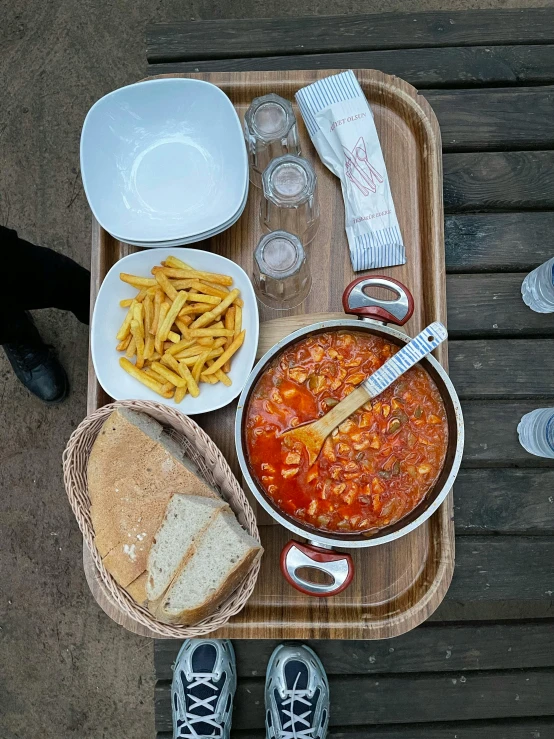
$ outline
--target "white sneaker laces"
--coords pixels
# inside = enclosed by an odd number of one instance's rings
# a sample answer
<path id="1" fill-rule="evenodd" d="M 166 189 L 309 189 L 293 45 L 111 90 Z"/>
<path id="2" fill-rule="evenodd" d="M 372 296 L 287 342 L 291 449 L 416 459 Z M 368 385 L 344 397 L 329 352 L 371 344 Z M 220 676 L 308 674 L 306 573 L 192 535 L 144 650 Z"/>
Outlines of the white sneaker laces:
<path id="1" fill-rule="evenodd" d="M 192 673 L 193 682 L 186 686 L 186 694 L 190 701 L 190 706 L 187 711 L 185 705 L 180 712 L 185 718 L 185 722 L 179 729 L 179 736 L 185 739 L 202 739 L 206 736 L 204 731 L 199 735 L 194 727 L 198 724 L 207 724 L 217 729 L 217 733 L 210 735 L 214 737 L 222 737 L 222 728 L 220 723 L 216 719 L 215 706 L 213 702 L 218 698 L 219 689 L 211 682 L 216 680 L 215 673 Z M 213 695 L 205 699 L 201 699 L 192 694 L 191 690 L 202 685 L 215 691 Z M 193 712 L 202 707 L 212 712 L 201 715 Z"/>
<path id="2" fill-rule="evenodd" d="M 300 673 L 298 673 L 292 689 L 286 691 L 287 699 L 282 704 L 282 711 L 290 719 L 283 724 L 280 739 L 313 739 L 313 733 L 315 729 L 306 718 L 311 713 L 312 709 L 310 701 L 306 699 L 309 694 L 307 689 L 301 690 L 297 690 L 296 686 L 300 677 Z M 295 701 L 309 707 L 307 711 L 301 714 L 296 714 L 297 708 L 295 710 Z M 300 728 L 302 724 L 306 728 Z M 290 706 L 290 710 L 285 709 Z M 298 706 L 302 710 L 302 706 Z"/>

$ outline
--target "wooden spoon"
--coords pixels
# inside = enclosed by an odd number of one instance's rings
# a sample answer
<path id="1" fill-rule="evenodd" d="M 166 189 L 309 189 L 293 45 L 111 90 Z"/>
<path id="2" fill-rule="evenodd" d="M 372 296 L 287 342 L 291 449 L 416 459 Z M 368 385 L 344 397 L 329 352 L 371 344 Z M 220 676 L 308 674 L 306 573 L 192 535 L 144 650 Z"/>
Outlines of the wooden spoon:
<path id="1" fill-rule="evenodd" d="M 314 464 L 328 435 L 340 424 L 365 403 L 380 394 L 403 374 L 441 344 L 447 337 L 447 330 L 441 322 L 433 322 L 387 361 L 352 392 L 320 419 L 283 432 L 283 436 L 300 441 L 308 451 L 310 466 Z"/>

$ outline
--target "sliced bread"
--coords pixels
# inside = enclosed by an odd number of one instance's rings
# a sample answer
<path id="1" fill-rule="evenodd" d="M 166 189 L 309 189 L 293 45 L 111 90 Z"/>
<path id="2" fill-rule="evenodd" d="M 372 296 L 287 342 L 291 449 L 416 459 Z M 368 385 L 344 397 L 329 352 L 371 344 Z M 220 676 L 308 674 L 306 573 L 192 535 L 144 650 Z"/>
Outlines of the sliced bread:
<path id="1" fill-rule="evenodd" d="M 148 415 L 125 408 L 117 408 L 106 420 L 92 448 L 87 469 L 89 495 L 91 500 L 91 516 L 95 534 L 95 543 L 105 565 L 120 585 L 127 587 L 145 571 L 149 552 L 154 536 L 160 525 L 171 495 L 176 492 L 219 500 L 218 493 L 200 477 L 194 464 L 186 458 L 178 444 L 167 434 L 159 423 Z"/>
<path id="2" fill-rule="evenodd" d="M 170 500 L 162 523 L 154 539 L 148 558 L 148 576 L 146 591 L 148 599 L 154 601 L 162 597 L 194 552 L 195 543 L 199 539 L 218 511 L 228 509 L 228 505 L 222 500 L 216 500 L 195 496 L 187 496 L 176 494 Z"/>
<path id="3" fill-rule="evenodd" d="M 199 622 L 214 612 L 218 605 L 234 591 L 246 575 L 253 563 L 261 554 L 263 550 L 256 540 L 243 530 L 231 510 L 221 510 L 212 520 L 201 536 L 195 543 L 194 552 L 171 585 L 161 601 L 148 605 L 157 618 L 165 622 L 189 625 Z"/>
<path id="4" fill-rule="evenodd" d="M 126 587 L 126 590 L 136 603 L 142 606 L 146 606 L 148 602 L 146 591 L 146 586 L 148 574 L 145 570 L 142 574 Z"/>

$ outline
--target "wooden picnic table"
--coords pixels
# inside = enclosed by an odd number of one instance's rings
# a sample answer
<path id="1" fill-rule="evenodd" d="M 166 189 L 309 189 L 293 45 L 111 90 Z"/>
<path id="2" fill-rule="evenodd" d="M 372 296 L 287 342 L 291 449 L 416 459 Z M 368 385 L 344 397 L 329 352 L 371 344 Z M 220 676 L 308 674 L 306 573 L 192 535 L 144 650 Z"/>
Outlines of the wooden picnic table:
<path id="1" fill-rule="evenodd" d="M 521 301 L 520 287 L 524 274 L 554 254 L 554 8 L 534 9 L 190 22 L 157 25 L 148 29 L 149 74 L 203 71 L 372 68 L 402 77 L 422 91 L 437 113 L 442 133 L 444 157 L 444 188 L 450 373 L 462 401 L 467 437 L 463 464 L 455 486 L 456 567 L 453 582 L 442 605 L 424 626 L 388 642 L 320 641 L 312 643 L 329 673 L 331 688 L 331 735 L 359 739 L 544 739 L 554 735 L 554 461 L 531 457 L 518 443 L 516 428 L 521 415 L 536 407 L 554 406 L 554 315 L 533 314 Z M 234 717 L 234 736 L 264 737 L 263 691 L 266 662 L 275 645 L 274 641 L 236 641 L 239 680 Z M 155 642 L 157 739 L 171 737 L 170 668 L 180 644 L 174 640 Z"/>

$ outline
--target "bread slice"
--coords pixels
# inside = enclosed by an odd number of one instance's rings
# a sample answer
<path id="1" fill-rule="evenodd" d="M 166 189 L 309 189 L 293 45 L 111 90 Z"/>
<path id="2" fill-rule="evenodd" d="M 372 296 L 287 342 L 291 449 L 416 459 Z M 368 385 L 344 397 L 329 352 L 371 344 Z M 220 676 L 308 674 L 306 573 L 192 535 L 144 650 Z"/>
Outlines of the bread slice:
<path id="1" fill-rule="evenodd" d="M 105 565 L 120 585 L 127 587 L 146 570 L 147 559 L 154 536 L 159 528 L 171 495 L 176 492 L 219 500 L 219 494 L 200 477 L 194 464 L 186 458 L 178 444 L 168 435 L 156 420 L 145 414 L 122 407 L 113 411 L 105 422 L 92 448 L 87 469 L 88 487 L 91 504 L 91 516 L 95 534 L 95 543 Z"/>
<path id="2" fill-rule="evenodd" d="M 221 510 L 212 520 L 195 545 L 195 550 L 160 602 L 148 604 L 157 619 L 165 622 L 189 625 L 199 622 L 214 612 L 218 605 L 236 589 L 263 550 L 256 540 L 243 530 L 231 510 Z"/>
<path id="3" fill-rule="evenodd" d="M 146 585 L 148 574 L 145 570 L 141 575 L 128 585 L 126 589 L 129 594 L 135 601 L 137 603 L 142 606 L 146 606 L 148 602 L 146 591 Z"/>
<path id="4" fill-rule="evenodd" d="M 219 511 L 230 508 L 223 500 L 214 500 L 207 498 L 174 494 L 168 504 L 164 519 L 155 537 L 149 554 L 147 563 L 148 575 L 146 590 L 148 599 L 153 601 L 161 598 L 193 554 L 196 542 L 200 539 L 213 518 Z"/>

